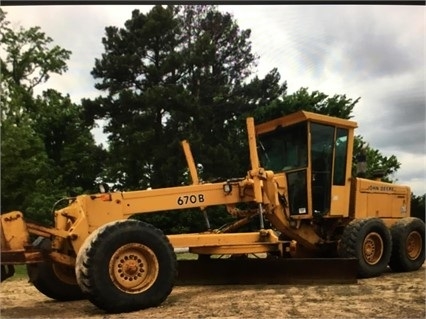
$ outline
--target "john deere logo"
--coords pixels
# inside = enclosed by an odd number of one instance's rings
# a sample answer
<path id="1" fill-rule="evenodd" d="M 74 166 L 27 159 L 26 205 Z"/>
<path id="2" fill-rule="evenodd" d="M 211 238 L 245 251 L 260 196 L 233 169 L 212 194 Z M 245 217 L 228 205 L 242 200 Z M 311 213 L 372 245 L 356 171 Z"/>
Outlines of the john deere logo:
<path id="1" fill-rule="evenodd" d="M 377 191 L 388 192 L 392 192 L 394 191 L 394 187 L 390 186 L 380 186 L 370 185 L 367 189 L 367 190 L 372 191 Z"/>

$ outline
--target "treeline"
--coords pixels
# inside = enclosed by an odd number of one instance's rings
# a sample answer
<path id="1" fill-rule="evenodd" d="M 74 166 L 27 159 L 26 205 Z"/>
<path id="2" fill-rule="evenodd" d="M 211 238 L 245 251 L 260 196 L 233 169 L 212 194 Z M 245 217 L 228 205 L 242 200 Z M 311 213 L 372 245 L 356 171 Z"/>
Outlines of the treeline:
<path id="1" fill-rule="evenodd" d="M 70 51 L 53 45 L 53 40 L 38 27 L 14 30 L 9 25 L 4 11 L 0 11 L 1 61 L 1 211 L 22 210 L 29 219 L 45 223 L 52 221 L 52 204 L 61 197 L 97 191 L 97 182 L 107 182 L 117 189 L 130 190 L 181 185 L 191 183 L 180 143 L 184 138 L 189 140 L 203 180 L 244 176 L 249 167 L 245 125 L 245 116 L 253 116 L 259 122 L 302 109 L 349 119 L 358 99 L 353 100 L 343 95 L 329 96 L 323 93 L 302 88 L 293 94 L 287 94 L 287 85 L 275 67 L 261 79 L 254 72 L 258 58 L 252 50 L 249 29 L 241 30 L 230 13 L 218 11 L 217 6 L 156 6 L 145 14 L 135 10 L 122 27 L 106 26 L 103 39 L 104 53 L 96 61 L 91 73 L 96 81 L 95 87 L 101 92 L 98 98 L 82 100 L 79 104 L 73 103 L 68 95 L 49 89 L 36 96 L 33 88 L 49 80 L 50 75 L 66 73 Z M 143 217 L 168 233 L 201 230 L 204 224 L 200 212 L 157 214 Z M 385 157 L 378 150 L 367 148 L 367 157 L 372 168 L 377 167 L 383 168 L 389 181 L 400 165 L 395 156 Z M 91 133 L 98 119 L 104 121 L 109 147 L 97 145 Z M 229 218 L 219 208 L 210 212 L 217 228 Z M 413 196 L 414 202 L 424 207 L 424 197 Z M 355 145 L 356 151 L 362 146 L 362 137 L 358 136 Z"/>

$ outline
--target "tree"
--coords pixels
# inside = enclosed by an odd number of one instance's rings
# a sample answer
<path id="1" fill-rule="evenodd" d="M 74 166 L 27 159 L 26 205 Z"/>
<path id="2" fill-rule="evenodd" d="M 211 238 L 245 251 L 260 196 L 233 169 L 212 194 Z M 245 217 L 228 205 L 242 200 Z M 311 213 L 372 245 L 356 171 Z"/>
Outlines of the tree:
<path id="1" fill-rule="evenodd" d="M 379 150 L 371 147 L 365 142 L 362 136 L 358 135 L 359 136 L 355 136 L 354 145 L 354 156 L 353 175 L 356 176 L 356 155 L 361 153 L 361 149 L 363 148 L 365 152 L 366 157 L 367 169 L 365 173 L 362 177 L 373 179 L 379 176 L 383 181 L 390 182 L 396 182 L 393 177 L 394 175 L 400 167 L 401 163 L 397 159 L 395 155 L 392 155 L 388 157 L 381 154 Z"/>
<path id="2" fill-rule="evenodd" d="M 412 194 L 411 197 L 411 216 L 419 218 L 424 221 L 425 221 L 425 214 L 426 210 L 425 206 L 426 198 L 426 194 L 419 196 Z"/>
<path id="3" fill-rule="evenodd" d="M 225 178 L 237 176 L 245 172 L 247 167 L 241 160 L 246 154 L 240 141 L 244 140 L 239 117 L 244 109 L 250 106 L 244 102 L 243 88 L 244 84 L 251 74 L 257 58 L 251 51 L 250 30 L 240 30 L 238 26 L 229 13 L 221 13 L 213 6 L 186 6 L 181 11 L 180 16 L 183 22 L 185 46 L 182 51 L 186 68 L 186 75 L 184 79 L 185 89 L 189 92 L 191 99 L 191 107 L 187 113 L 188 130 L 186 132 L 191 141 L 198 162 L 203 165 L 203 179 L 208 180 L 219 177 Z"/>
<path id="4" fill-rule="evenodd" d="M 147 15 L 141 13 L 137 10 L 133 11 L 132 18 L 125 23 L 125 28 L 106 27 L 106 36 L 102 41 L 106 50 L 101 59 L 97 59 L 92 73 L 95 78 L 100 80 L 95 88 L 108 92 L 107 97 L 98 99 L 94 101 L 84 100 L 87 114 L 95 118 L 104 118 L 109 121 L 105 129 L 109 134 L 110 162 L 109 175 L 112 181 L 116 181 L 127 189 L 143 188 L 156 185 L 154 174 L 160 175 L 161 171 L 157 165 L 165 159 L 158 156 L 165 147 L 169 153 L 175 151 L 177 144 L 165 139 L 163 132 L 163 125 L 172 107 L 179 104 L 179 95 L 182 90 L 176 68 L 179 58 L 175 52 L 179 42 L 179 30 L 177 22 L 174 18 L 174 10 L 170 7 L 155 6 Z"/>
<path id="5" fill-rule="evenodd" d="M 8 27 L 10 23 L 6 20 L 6 13 L 0 9 L 0 39 L 2 44 L 1 53 L 5 58 L 0 59 L 2 90 L 3 100 L 2 117 L 13 111 L 10 107 L 17 106 L 10 101 L 14 94 L 26 92 L 30 95 L 32 95 L 34 87 L 47 81 L 52 73 L 63 74 L 67 69 L 66 60 L 69 59 L 71 52 L 57 46 L 50 47 L 53 39 L 49 37 L 37 27 L 32 27 L 26 30 L 22 27 L 15 31 Z M 25 104 L 21 107 L 29 106 Z"/>
<path id="6" fill-rule="evenodd" d="M 79 193 L 93 189 L 93 183 L 102 166 L 100 159 L 103 150 L 96 146 L 90 132 L 90 128 L 84 120 L 82 109 L 71 102 L 69 96 L 64 96 L 53 90 L 47 90 L 37 97 L 34 96 L 34 88 L 38 85 L 46 82 L 52 73 L 61 74 L 67 70 L 66 61 L 72 52 L 52 45 L 52 39 L 44 34 L 39 27 L 33 27 L 27 30 L 20 28 L 16 31 L 10 28 L 4 12 L 0 9 L 0 34 L 2 43 L 0 64 L 1 72 L 1 168 L 1 193 L 2 211 L 19 210 L 25 213 L 26 218 L 47 223 L 52 221 L 52 204 L 61 197 L 70 195 L 73 191 Z"/>
<path id="7" fill-rule="evenodd" d="M 34 197 L 40 197 L 44 194 L 50 194 L 51 188 L 44 182 L 49 180 L 49 162 L 45 152 L 43 142 L 37 135 L 30 125 L 21 122 L 19 126 L 8 119 L 2 119 L 1 128 L 1 198 L 2 212 L 17 210 L 26 211 L 31 219 L 34 219 L 38 209 L 33 210 L 28 208 L 33 207 Z M 41 208 L 47 208 L 44 204 Z"/>
<path id="8" fill-rule="evenodd" d="M 104 130 L 109 134 L 110 160 L 110 180 L 117 181 L 127 189 L 171 186 L 184 182 L 183 173 L 187 167 L 183 156 L 173 156 L 169 154 L 182 154 L 180 140 L 189 139 L 197 161 L 203 165 L 203 178 L 222 177 L 232 177 L 244 172 L 247 165 L 240 165 L 246 154 L 243 143 L 240 114 L 257 105 L 252 100 L 262 104 L 268 102 L 267 91 L 272 99 L 274 94 L 281 94 L 283 90 L 275 84 L 279 76 L 275 70 L 263 80 L 257 78 L 250 84 L 251 90 L 244 87 L 257 58 L 251 51 L 250 30 L 240 30 L 230 14 L 218 12 L 215 6 L 164 6 L 157 5 L 147 15 L 134 10 L 131 19 L 125 22 L 124 28 L 107 27 L 103 43 L 106 50 L 101 59 L 97 59 L 92 74 L 99 82 L 95 87 L 106 92 L 107 96 L 91 101 L 84 101 L 87 116 L 94 119 L 105 118 L 108 123 Z"/>
<path id="9" fill-rule="evenodd" d="M 358 102 L 359 98 L 353 100 L 345 95 L 335 95 L 330 97 L 324 93 L 317 91 L 308 92 L 308 88 L 300 88 L 299 90 L 290 95 L 286 95 L 281 99 L 276 99 L 272 101 L 264 107 L 255 109 L 254 116 L 257 122 L 263 122 L 301 110 L 348 119 L 352 118 L 352 113 L 353 109 Z"/>
<path id="10" fill-rule="evenodd" d="M 90 127 L 84 121 L 84 115 L 82 106 L 72 103 L 69 96 L 65 96 L 54 90 L 48 89 L 35 99 L 35 103 L 38 109 L 37 113 L 33 115 L 34 127 L 37 133 L 43 140 L 47 157 L 51 161 L 50 170 L 56 177 L 55 186 L 66 194 L 78 194 L 90 191 L 94 191 L 94 182 L 97 176 L 101 173 L 103 166 L 103 159 L 106 155 L 106 151 L 95 144 L 94 139 L 90 131 Z"/>

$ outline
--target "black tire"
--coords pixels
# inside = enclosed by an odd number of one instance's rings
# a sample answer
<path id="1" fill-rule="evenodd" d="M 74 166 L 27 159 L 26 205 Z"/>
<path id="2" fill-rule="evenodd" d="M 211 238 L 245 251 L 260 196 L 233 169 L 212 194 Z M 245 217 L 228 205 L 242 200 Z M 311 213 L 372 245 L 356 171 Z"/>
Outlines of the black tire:
<path id="1" fill-rule="evenodd" d="M 47 261 L 46 262 L 31 264 L 27 264 L 27 272 L 29 277 L 29 281 L 36 287 L 36 289 L 48 297 L 60 301 L 68 301 L 85 299 L 84 295 L 77 283 L 75 276 L 75 272 L 74 268 Z M 36 247 L 49 252 L 51 245 L 51 241 L 47 238 L 40 237 L 32 244 Z"/>
<path id="2" fill-rule="evenodd" d="M 349 223 L 344 230 L 338 248 L 338 253 L 340 257 L 347 258 L 357 258 L 358 262 L 358 277 L 362 278 L 366 278 L 378 276 L 386 270 L 391 254 L 391 235 L 389 230 L 381 219 L 375 218 L 354 220 Z"/>
<path id="3" fill-rule="evenodd" d="M 86 239 L 77 256 L 76 268 L 77 282 L 87 297 L 93 304 L 109 313 L 116 313 L 134 311 L 160 305 L 168 296 L 171 292 L 177 275 L 177 262 L 173 247 L 163 232 L 149 224 L 136 220 L 128 220 L 113 221 L 97 229 Z"/>
<path id="4" fill-rule="evenodd" d="M 419 269 L 425 261 L 425 225 L 423 221 L 418 218 L 408 217 L 409 218 L 404 218 L 395 223 L 391 228 L 392 242 L 393 244 L 392 249 L 392 253 L 389 265 L 392 270 L 398 272 L 404 272 L 413 271 Z"/>

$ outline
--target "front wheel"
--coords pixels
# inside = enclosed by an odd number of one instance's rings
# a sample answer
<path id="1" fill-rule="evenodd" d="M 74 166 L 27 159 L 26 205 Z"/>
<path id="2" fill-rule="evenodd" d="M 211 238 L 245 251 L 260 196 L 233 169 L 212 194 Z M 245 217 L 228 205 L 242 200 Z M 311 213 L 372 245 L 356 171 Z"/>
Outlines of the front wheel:
<path id="1" fill-rule="evenodd" d="M 86 239 L 77 256 L 76 268 L 77 282 L 90 301 L 98 307 L 108 312 L 113 313 L 134 311 L 159 305 L 165 300 L 172 290 L 176 275 L 176 257 L 173 248 L 167 238 L 162 232 L 151 225 L 137 220 L 122 220 L 109 223 L 96 230 Z"/>
<path id="2" fill-rule="evenodd" d="M 27 272 L 29 277 L 29 281 L 42 293 L 48 297 L 60 301 L 65 301 L 80 300 L 86 298 L 77 283 L 75 276 L 75 272 L 73 267 L 70 267 L 49 261 L 43 261 L 45 262 L 31 264 L 27 264 Z M 51 250 L 51 240 L 47 238 L 39 237 L 33 244 L 34 247 L 47 251 Z"/>
<path id="3" fill-rule="evenodd" d="M 402 272 L 413 271 L 419 269 L 425 261 L 425 225 L 423 221 L 418 218 L 408 217 L 409 218 L 404 218 L 395 223 L 391 228 L 391 230 L 393 245 L 391 258 L 389 264 L 390 268 L 394 271 Z"/>
<path id="4" fill-rule="evenodd" d="M 347 258 L 358 258 L 358 276 L 362 278 L 374 277 L 379 275 L 384 272 L 387 267 L 391 254 L 391 235 L 389 230 L 381 219 L 377 218 L 364 219 L 354 220 L 347 225 L 342 235 L 338 248 L 338 253 L 340 257 Z"/>

